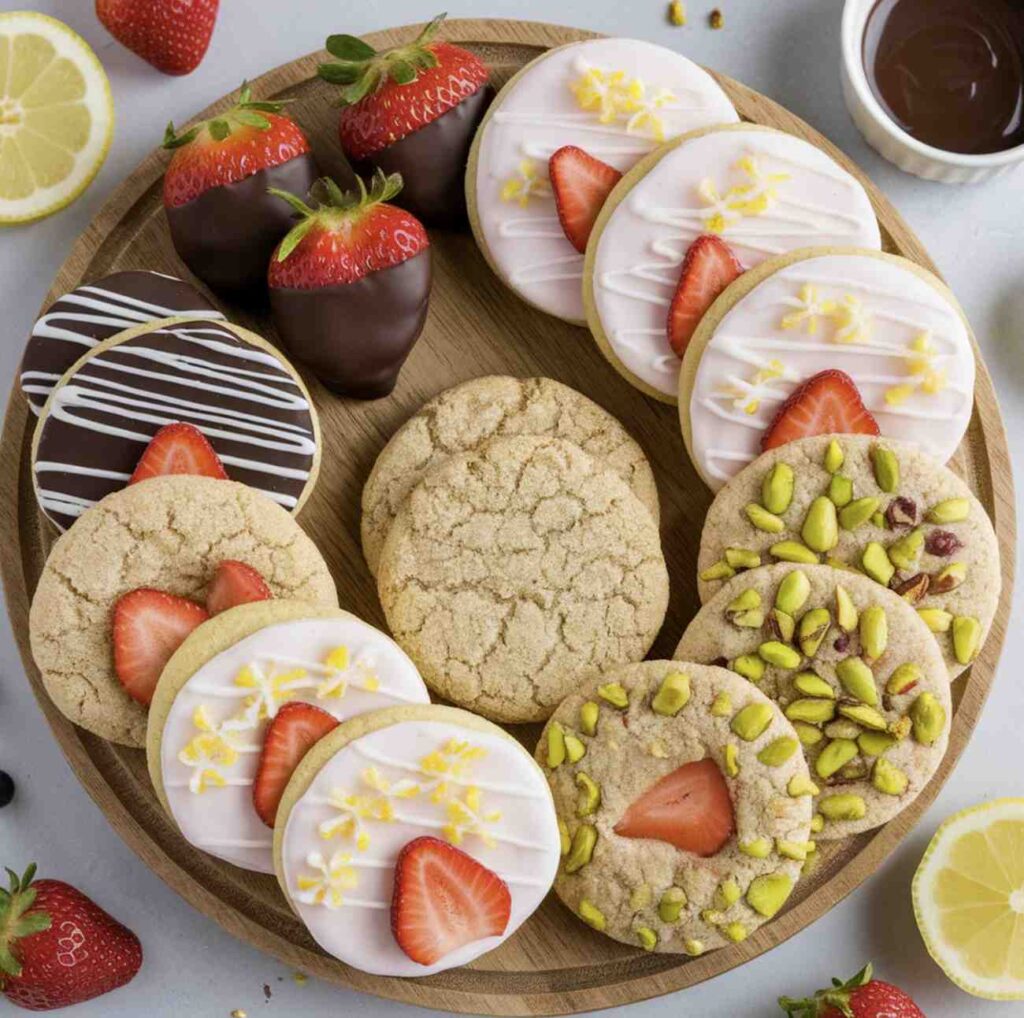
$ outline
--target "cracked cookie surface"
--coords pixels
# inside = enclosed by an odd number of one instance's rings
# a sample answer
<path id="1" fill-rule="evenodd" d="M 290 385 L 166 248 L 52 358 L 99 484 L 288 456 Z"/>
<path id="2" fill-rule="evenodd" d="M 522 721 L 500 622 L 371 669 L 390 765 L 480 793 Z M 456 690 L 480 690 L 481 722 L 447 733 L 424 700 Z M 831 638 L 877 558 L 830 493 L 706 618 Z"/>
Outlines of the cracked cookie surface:
<path id="1" fill-rule="evenodd" d="M 450 456 L 475 450 L 492 437 L 522 435 L 558 437 L 573 442 L 623 478 L 658 521 L 659 505 L 653 473 L 644 452 L 616 418 L 576 390 L 551 379 L 486 376 L 455 386 L 426 403 L 391 439 L 380 454 L 363 489 L 361 527 L 364 554 L 372 573 L 376 574 L 382 548 L 391 525 L 404 499 L 424 474 Z"/>
<path id="2" fill-rule="evenodd" d="M 117 598 L 136 588 L 151 587 L 201 602 L 218 563 L 226 559 L 243 560 L 261 573 L 275 596 L 337 607 L 337 595 L 328 567 L 312 541 L 284 509 L 241 483 L 193 476 L 171 476 L 152 479 L 109 495 L 86 513 L 55 543 L 43 569 L 29 613 L 32 653 L 52 701 L 71 721 L 106 739 L 136 748 L 146 745 L 147 710 L 128 696 L 114 673 L 110 617 Z"/>
<path id="3" fill-rule="evenodd" d="M 801 550 L 824 561 L 837 561 L 860 567 L 868 545 L 881 544 L 894 569 L 887 585 L 921 610 L 939 609 L 934 634 L 953 679 L 966 669 L 982 648 L 999 602 L 1001 580 L 998 540 L 983 506 L 959 477 L 918 449 L 907 444 L 865 436 L 843 435 L 803 438 L 762 455 L 720 489 L 705 519 L 698 562 L 699 596 L 706 602 L 722 585 L 723 579 L 705 579 L 731 572 L 720 567 L 730 549 L 738 566 L 737 552 L 752 552 L 764 565 L 777 560 L 771 550 L 786 542 L 805 543 L 808 514 L 816 500 L 827 498 L 834 503 L 836 525 L 820 548 L 835 543 L 828 551 Z M 892 453 L 881 483 L 876 459 L 880 450 Z M 789 468 L 792 477 L 775 475 L 775 491 L 768 491 L 773 471 Z M 883 559 L 878 579 L 883 581 L 890 568 Z M 962 636 L 977 623 L 977 632 L 966 642 Z M 766 498 L 778 512 L 764 512 Z M 954 633 L 961 633 L 959 648 L 954 642 Z"/>
<path id="4" fill-rule="evenodd" d="M 657 527 L 647 510 L 622 479 L 573 444 L 560 439 L 520 436 L 492 439 L 478 451 L 453 457 L 430 473 L 409 493 L 391 529 L 380 560 L 379 593 L 393 635 L 417 664 L 427 684 L 440 695 L 497 721 L 543 720 L 587 672 L 644 658 L 666 615 L 669 584 Z"/>
<path id="5" fill-rule="evenodd" d="M 820 794 L 814 795 L 819 827 L 815 835 L 822 840 L 846 837 L 882 825 L 906 808 L 927 785 L 945 754 L 952 717 L 950 686 L 941 653 L 926 624 L 905 600 L 861 574 L 825 566 L 783 564 L 753 569 L 729 579 L 690 623 L 674 654 L 679 661 L 724 662 L 778 703 L 796 728 Z"/>
<path id="6" fill-rule="evenodd" d="M 554 884 L 557 894 L 576 915 L 618 941 L 652 951 L 695 955 L 741 940 L 781 908 L 800 876 L 803 858 L 810 852 L 811 803 L 808 770 L 793 728 L 778 708 L 753 685 L 727 669 L 676 661 L 650 661 L 607 670 L 596 683 L 570 695 L 555 711 L 538 744 L 535 757 L 547 774 L 563 834 L 563 858 Z M 681 768 L 710 759 L 720 771 L 733 808 L 733 830 L 712 855 L 699 855 L 657 838 L 624 836 L 615 830 L 630 807 L 660 781 Z M 733 719 L 760 712 L 757 724 L 749 728 Z M 659 692 L 667 686 L 674 690 L 669 702 Z M 783 747 L 775 758 L 765 751 L 770 746 Z M 683 809 L 683 820 L 698 822 Z"/>

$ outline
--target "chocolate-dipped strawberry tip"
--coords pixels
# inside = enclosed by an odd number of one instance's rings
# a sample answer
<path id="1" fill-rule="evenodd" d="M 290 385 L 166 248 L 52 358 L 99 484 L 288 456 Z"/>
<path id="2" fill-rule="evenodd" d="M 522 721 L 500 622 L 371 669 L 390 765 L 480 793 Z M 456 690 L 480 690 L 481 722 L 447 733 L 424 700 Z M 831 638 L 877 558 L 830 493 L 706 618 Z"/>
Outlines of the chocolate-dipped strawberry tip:
<path id="1" fill-rule="evenodd" d="M 194 125 L 179 134 L 169 122 L 162 146 L 173 153 L 164 176 L 163 201 L 175 249 L 190 270 L 214 289 L 235 292 L 264 290 L 267 263 L 273 250 L 291 225 L 291 209 L 268 192 L 271 187 L 305 195 L 317 178 L 318 170 L 305 133 L 284 111 L 285 101 L 256 101 L 247 83 L 243 83 L 237 104 L 220 115 Z"/>
<path id="2" fill-rule="evenodd" d="M 340 87 L 339 138 L 345 154 L 364 173 L 376 166 L 387 174 L 400 172 L 406 185 L 396 203 L 410 210 L 430 226 L 454 226 L 465 220 L 464 173 L 472 139 L 493 95 L 486 65 L 470 50 L 435 39 L 445 14 L 433 19 L 411 43 L 379 52 L 359 38 L 345 34 L 328 36 L 325 47 L 337 60 L 320 65 L 319 77 Z"/>
<path id="3" fill-rule="evenodd" d="M 312 206 L 294 194 L 275 189 L 272 194 L 288 204 L 299 218 L 271 257 L 267 277 L 271 307 L 279 335 L 291 355 L 312 370 L 326 387 L 341 395 L 370 400 L 390 394 L 407 357 L 422 330 L 426 315 L 431 279 L 429 238 L 422 224 L 412 214 L 389 203 L 402 190 L 401 176 L 376 172 L 368 189 L 360 177 L 357 191 L 342 191 L 331 178 L 323 178 L 311 189 Z"/>

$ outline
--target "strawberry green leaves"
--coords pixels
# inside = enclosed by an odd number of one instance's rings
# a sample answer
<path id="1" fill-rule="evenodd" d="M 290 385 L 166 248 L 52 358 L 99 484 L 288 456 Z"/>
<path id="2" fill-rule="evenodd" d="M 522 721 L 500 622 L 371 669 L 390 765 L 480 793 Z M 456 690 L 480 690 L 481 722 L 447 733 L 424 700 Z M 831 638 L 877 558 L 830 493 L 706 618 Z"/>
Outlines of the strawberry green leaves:
<path id="1" fill-rule="evenodd" d="M 292 100 L 268 101 L 253 101 L 251 88 L 247 82 L 243 82 L 240 90 L 238 104 L 220 116 L 199 123 L 180 134 L 176 133 L 173 122 L 169 122 L 165 131 L 162 147 L 172 150 L 188 145 L 205 129 L 214 141 L 221 142 L 229 137 L 234 127 L 242 126 L 264 131 L 272 127 L 271 122 L 263 113 L 278 113 Z"/>

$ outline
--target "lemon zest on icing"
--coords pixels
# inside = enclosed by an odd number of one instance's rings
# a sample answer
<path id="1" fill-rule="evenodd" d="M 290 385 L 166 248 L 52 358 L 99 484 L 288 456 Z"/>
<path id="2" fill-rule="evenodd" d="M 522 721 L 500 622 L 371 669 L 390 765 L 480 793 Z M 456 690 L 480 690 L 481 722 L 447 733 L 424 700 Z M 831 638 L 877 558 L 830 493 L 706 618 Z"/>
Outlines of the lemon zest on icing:
<path id="1" fill-rule="evenodd" d="M 908 378 L 906 382 L 890 387 L 885 393 L 886 403 L 892 406 L 898 406 L 904 403 L 917 392 L 930 396 L 942 391 L 949 385 L 945 369 L 935 367 L 934 360 L 938 353 L 932 341 L 932 333 L 926 329 L 917 334 L 908 344 L 907 348 L 910 355 L 907 364 Z"/>
<path id="2" fill-rule="evenodd" d="M 607 124 L 625 118 L 626 131 L 630 134 L 644 133 L 658 141 L 665 140 L 665 123 L 658 111 L 677 98 L 666 88 L 651 89 L 640 77 L 629 78 L 623 70 L 606 70 L 592 66 L 584 71 L 580 78 L 568 85 L 582 110 L 597 112 L 599 123 Z"/>
<path id="3" fill-rule="evenodd" d="M 698 195 L 707 205 L 703 210 L 703 226 L 711 233 L 722 234 L 731 226 L 745 217 L 756 217 L 764 214 L 774 206 L 778 199 L 778 185 L 792 179 L 788 173 L 767 173 L 763 171 L 756 156 L 748 153 L 735 164 L 733 169 L 746 178 L 745 182 L 734 185 L 722 193 L 712 178 L 705 178 L 698 185 Z"/>
<path id="4" fill-rule="evenodd" d="M 532 198 L 545 198 L 552 195 L 549 179 L 539 172 L 537 163 L 533 159 L 525 158 L 519 163 L 517 172 L 508 178 L 503 184 L 500 192 L 502 201 L 507 202 L 516 201 L 522 207 L 526 207 Z"/>
<path id="5" fill-rule="evenodd" d="M 296 899 L 303 904 L 322 905 L 331 910 L 336 910 L 343 906 L 345 892 L 353 890 L 358 886 L 359 880 L 356 870 L 351 865 L 351 855 L 340 851 L 333 853 L 328 861 L 319 851 L 313 851 L 306 857 L 306 865 L 316 872 L 312 875 L 300 874 L 297 878 L 297 888 Z"/>
<path id="6" fill-rule="evenodd" d="M 805 330 L 810 335 L 814 335 L 818 332 L 821 320 L 830 318 L 836 313 L 837 305 L 835 300 L 821 297 L 815 284 L 806 283 L 801 286 L 798 297 L 786 297 L 781 300 L 784 304 L 794 309 L 784 315 L 780 322 L 780 328 L 784 330 Z"/>

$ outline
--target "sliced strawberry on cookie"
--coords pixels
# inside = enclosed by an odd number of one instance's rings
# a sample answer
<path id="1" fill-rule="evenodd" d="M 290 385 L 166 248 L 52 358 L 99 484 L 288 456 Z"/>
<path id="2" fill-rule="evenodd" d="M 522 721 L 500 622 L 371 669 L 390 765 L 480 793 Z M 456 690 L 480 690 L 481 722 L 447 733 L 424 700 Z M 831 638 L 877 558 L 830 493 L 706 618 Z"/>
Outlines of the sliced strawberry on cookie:
<path id="1" fill-rule="evenodd" d="M 115 604 L 113 612 L 113 652 L 115 673 L 129 695 L 143 705 L 149 705 L 158 680 L 168 660 L 192 631 L 210 617 L 202 607 L 188 599 L 150 588 L 140 588 L 123 595 Z"/>
<path id="2" fill-rule="evenodd" d="M 296 768 L 311 747 L 340 723 L 331 715 L 315 705 L 302 701 L 289 701 L 281 706 L 267 728 L 253 788 L 253 803 L 259 818 L 269 827 L 274 827 L 278 807 L 285 788 Z"/>
<path id="3" fill-rule="evenodd" d="M 391 912 L 392 933 L 403 952 L 414 961 L 429 967 L 465 945 L 487 938 L 501 936 L 507 928 L 511 911 L 511 896 L 507 885 L 498 875 L 458 848 L 437 838 L 424 835 L 406 844 L 397 858 Z"/>
<path id="4" fill-rule="evenodd" d="M 621 172 L 591 155 L 579 147 L 570 145 L 559 149 L 549 158 L 549 175 L 558 215 L 563 231 L 576 250 L 583 253 L 595 222 L 608 196 L 622 176 Z"/>
<path id="5" fill-rule="evenodd" d="M 255 100 L 248 85 L 243 84 L 237 105 L 178 134 L 170 123 L 165 132 L 163 147 L 173 152 L 163 182 L 163 202 L 174 247 L 193 273 L 213 288 L 242 296 L 261 294 L 265 285 L 267 264 L 274 247 L 292 226 L 290 206 L 267 192 L 274 187 L 305 196 L 319 174 L 308 139 L 300 126 L 284 112 L 284 103 Z"/>
<path id="6" fill-rule="evenodd" d="M 714 855 L 728 840 L 735 828 L 733 807 L 728 788 L 720 770 L 713 760 L 706 759 L 684 765 L 662 778 L 630 805 L 614 828 L 615 833 L 626 838 L 639 838 L 663 841 L 702 857 Z"/>
<path id="7" fill-rule="evenodd" d="M 368 190 L 360 177 L 357 191 L 343 192 L 330 177 L 318 181 L 312 192 L 313 208 L 298 197 L 276 189 L 273 193 L 290 204 L 299 218 L 272 256 L 268 274 L 271 308 L 281 339 L 294 359 L 307 364 L 327 387 L 339 395 L 375 400 L 392 392 L 400 370 L 424 325 L 431 284 L 430 242 L 422 224 L 411 213 L 390 203 L 403 187 L 401 176 L 376 172 Z"/>
<path id="8" fill-rule="evenodd" d="M 472 139 L 494 92 L 488 85 L 489 72 L 482 60 L 465 48 L 435 39 L 445 14 L 433 19 L 413 42 L 379 52 L 359 38 L 346 34 L 330 35 L 324 46 L 337 61 L 320 65 L 319 77 L 340 87 L 339 136 L 343 150 L 360 174 L 368 175 L 374 166 L 386 174 L 399 173 L 406 183 L 399 203 L 432 227 L 457 225 L 465 219 L 464 173 Z"/>
<path id="9" fill-rule="evenodd" d="M 207 611 L 211 617 L 239 605 L 271 599 L 273 595 L 262 575 L 255 569 L 246 563 L 235 560 L 225 560 L 219 564 L 208 588 L 205 602 Z"/>
<path id="10" fill-rule="evenodd" d="M 128 483 L 132 485 L 154 477 L 169 475 L 197 475 L 226 480 L 228 476 L 214 449 L 204 435 L 195 426 L 181 422 L 176 422 L 161 427 L 150 441 Z"/>
<path id="11" fill-rule="evenodd" d="M 865 406 L 854 382 L 846 373 L 836 369 L 828 369 L 813 376 L 798 386 L 782 405 L 761 439 L 761 451 L 767 451 L 797 439 L 828 434 L 863 434 L 877 436 L 881 433 L 877 422 Z"/>
<path id="12" fill-rule="evenodd" d="M 717 298 L 744 270 L 727 244 L 716 235 L 702 235 L 691 245 L 683 262 L 680 279 L 669 309 L 667 330 L 669 345 L 681 359 L 701 320 Z"/>

